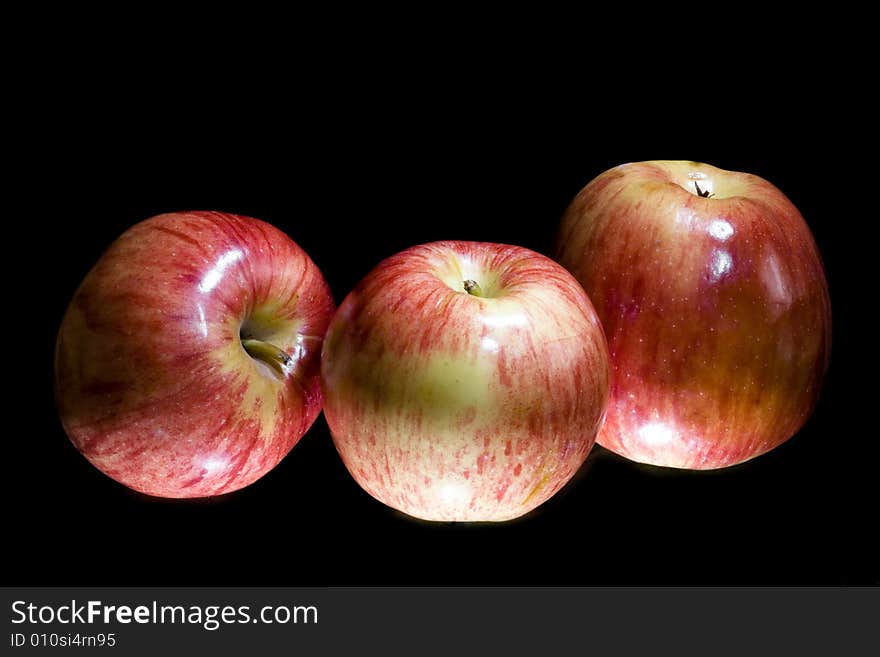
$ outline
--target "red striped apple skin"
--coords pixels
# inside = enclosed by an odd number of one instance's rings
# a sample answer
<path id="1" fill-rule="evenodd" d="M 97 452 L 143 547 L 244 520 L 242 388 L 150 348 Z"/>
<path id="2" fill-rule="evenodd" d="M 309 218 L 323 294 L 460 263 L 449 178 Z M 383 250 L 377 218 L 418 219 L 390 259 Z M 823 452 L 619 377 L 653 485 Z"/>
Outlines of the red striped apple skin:
<path id="1" fill-rule="evenodd" d="M 446 521 L 501 521 L 521 516 L 550 498 L 574 475 L 591 449 L 604 414 L 608 394 L 609 364 L 606 343 L 598 318 L 583 289 L 568 272 L 548 258 L 521 247 L 484 243 L 446 241 L 416 246 L 382 261 L 343 301 L 328 330 L 322 357 L 322 387 L 325 398 L 325 415 L 337 448 L 351 475 L 373 498 L 419 519 Z M 481 297 L 465 292 L 464 281 L 479 283 Z"/>
<path id="2" fill-rule="evenodd" d="M 799 211 L 778 189 L 762 178 L 692 162 L 659 161 L 625 164 L 601 174 L 579 193 L 562 218 L 557 259 L 579 279 L 594 303 L 607 335 L 613 368 L 608 417 L 597 442 L 630 459 L 648 464 L 695 469 L 713 469 L 738 464 L 775 448 L 796 433 L 813 411 L 830 356 L 831 308 L 823 266 L 815 242 Z"/>
<path id="3" fill-rule="evenodd" d="M 216 212 L 189 212 L 159 215 L 135 225 L 115 241 L 86 276 L 69 305 L 58 334 L 55 365 L 57 406 L 64 428 L 77 449 L 101 471 L 130 488 L 155 496 L 182 498 L 213 496 L 245 487 L 267 473 L 290 451 L 320 413 L 319 361 L 322 339 L 334 309 L 330 292 L 320 272 L 303 250 L 281 231 L 257 219 Z M 279 370 L 251 357 L 242 344 L 241 335 L 266 341 L 285 352 L 287 363 Z"/>

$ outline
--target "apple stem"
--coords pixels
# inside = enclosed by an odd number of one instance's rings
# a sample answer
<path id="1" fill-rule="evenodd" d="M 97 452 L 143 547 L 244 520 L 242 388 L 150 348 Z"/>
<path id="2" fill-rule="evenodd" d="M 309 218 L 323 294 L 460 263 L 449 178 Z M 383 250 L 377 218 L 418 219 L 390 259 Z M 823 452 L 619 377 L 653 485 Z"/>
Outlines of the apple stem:
<path id="1" fill-rule="evenodd" d="M 259 340 L 250 338 L 246 338 L 241 340 L 242 345 L 247 353 L 253 358 L 261 361 L 272 367 L 281 375 L 285 375 L 285 369 L 290 363 L 292 359 L 286 352 L 272 344 Z"/>
<path id="2" fill-rule="evenodd" d="M 698 184 L 695 180 L 694 183 L 698 196 L 704 198 L 709 198 L 714 195 L 709 192 L 708 190 L 702 191 Z"/>
<path id="3" fill-rule="evenodd" d="M 463 281 L 464 290 L 469 294 L 473 296 L 479 297 L 483 296 L 482 290 L 477 282 L 471 279 Z"/>

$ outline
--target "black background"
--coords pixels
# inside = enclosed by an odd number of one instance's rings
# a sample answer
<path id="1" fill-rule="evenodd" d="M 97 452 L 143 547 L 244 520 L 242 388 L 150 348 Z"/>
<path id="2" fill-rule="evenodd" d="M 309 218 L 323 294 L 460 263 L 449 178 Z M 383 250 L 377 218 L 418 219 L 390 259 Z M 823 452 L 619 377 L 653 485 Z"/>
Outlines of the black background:
<path id="1" fill-rule="evenodd" d="M 880 584 L 875 523 L 877 439 L 861 425 L 858 374 L 863 344 L 854 330 L 865 283 L 855 284 L 852 222 L 858 214 L 860 176 L 851 175 L 862 139 L 861 104 L 837 73 L 793 69 L 787 56 L 757 65 L 733 59 L 707 64 L 687 50 L 625 63 L 612 53 L 555 59 L 524 38 L 512 50 L 490 47 L 461 56 L 460 44 L 438 38 L 422 49 L 416 32 L 396 48 L 368 42 L 336 62 L 333 43 L 297 49 L 294 35 L 273 49 L 191 34 L 136 42 L 140 57 L 118 60 L 118 48 L 81 43 L 51 61 L 30 82 L 35 93 L 14 130 L 27 149 L 16 165 L 22 181 L 11 221 L 23 233 L 8 240 L 24 314 L 13 313 L 8 329 L 31 336 L 25 344 L 10 343 L 25 383 L 15 392 L 4 471 L 7 579 L 19 585 L 832 584 Z M 51 354 L 61 316 L 78 283 L 108 244 L 131 224 L 163 211 L 214 209 L 260 217 L 283 229 L 308 252 L 325 274 L 337 302 L 381 259 L 408 246 L 440 238 L 517 243 L 548 254 L 555 227 L 567 203 L 587 181 L 617 163 L 648 159 L 692 159 L 760 175 L 780 187 L 800 209 L 820 245 L 831 288 L 834 325 L 831 368 L 816 412 L 794 439 L 763 457 L 724 471 L 696 473 L 637 466 L 596 446 L 579 474 L 561 493 L 524 519 L 500 525 L 431 524 L 414 521 L 374 501 L 350 478 L 334 450 L 323 416 L 276 469 L 246 490 L 203 502 L 157 500 L 130 491 L 96 471 L 71 447 L 54 413 Z"/>

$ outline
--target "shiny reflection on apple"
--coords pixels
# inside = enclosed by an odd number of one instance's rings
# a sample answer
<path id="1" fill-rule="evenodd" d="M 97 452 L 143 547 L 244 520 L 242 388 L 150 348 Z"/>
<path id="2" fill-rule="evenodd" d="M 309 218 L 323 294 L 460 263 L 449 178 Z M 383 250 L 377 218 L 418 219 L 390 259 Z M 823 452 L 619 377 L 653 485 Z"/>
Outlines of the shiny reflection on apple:
<path id="1" fill-rule="evenodd" d="M 203 338 L 208 338 L 208 329 L 204 309 L 203 305 L 200 302 L 197 306 L 199 317 L 199 330 Z"/>
<path id="2" fill-rule="evenodd" d="M 447 480 L 438 485 L 438 498 L 444 506 L 458 507 L 467 502 L 471 495 L 471 491 L 468 485 L 464 482 Z"/>
<path id="3" fill-rule="evenodd" d="M 762 282 L 771 302 L 770 309 L 774 319 L 791 306 L 793 299 L 792 283 L 788 274 L 783 271 L 776 253 L 771 252 L 765 257 L 760 274 Z"/>
<path id="4" fill-rule="evenodd" d="M 722 242 L 727 240 L 734 234 L 734 228 L 728 221 L 719 218 L 710 222 L 707 231 L 710 236 Z"/>
<path id="5" fill-rule="evenodd" d="M 497 341 L 490 337 L 483 337 L 481 342 L 482 350 L 493 353 L 497 353 L 500 347 Z"/>
<path id="6" fill-rule="evenodd" d="M 483 324 L 495 328 L 520 327 L 527 326 L 529 322 L 528 317 L 523 313 L 518 312 L 516 313 L 501 313 L 489 315 L 483 315 L 482 320 Z"/>
<path id="7" fill-rule="evenodd" d="M 242 259 L 243 255 L 242 249 L 234 248 L 222 254 L 212 268 L 208 270 L 202 279 L 199 285 L 199 290 L 203 293 L 207 293 L 214 289 L 222 278 L 226 270 L 234 263 Z"/>
<path id="8" fill-rule="evenodd" d="M 716 249 L 713 254 L 710 266 L 710 272 L 709 277 L 712 282 L 717 282 L 732 270 L 733 262 L 731 255 L 726 250 L 720 249 Z"/>
<path id="9" fill-rule="evenodd" d="M 226 456 L 218 455 L 203 459 L 200 464 L 203 470 L 209 475 L 222 471 L 229 465 L 229 460 Z"/>
<path id="10" fill-rule="evenodd" d="M 674 440 L 677 435 L 677 431 L 673 428 L 661 422 L 655 421 L 642 425 L 637 432 L 640 439 L 645 443 L 652 446 L 666 445 Z"/>

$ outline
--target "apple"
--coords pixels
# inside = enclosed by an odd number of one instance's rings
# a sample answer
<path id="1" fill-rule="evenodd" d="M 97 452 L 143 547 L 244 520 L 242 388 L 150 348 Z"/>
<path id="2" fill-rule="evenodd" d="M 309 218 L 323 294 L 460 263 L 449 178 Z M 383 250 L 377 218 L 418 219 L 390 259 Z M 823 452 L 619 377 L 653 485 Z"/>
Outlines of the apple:
<path id="1" fill-rule="evenodd" d="M 321 341 L 335 307 L 322 274 L 306 253 L 281 231 L 257 219 L 216 212 L 185 212 L 159 215 L 132 226 L 111 245 L 81 283 L 64 316 L 57 338 L 55 366 L 56 399 L 61 421 L 72 442 L 99 470 L 132 489 L 156 496 L 179 498 L 214 496 L 244 487 L 266 474 L 291 450 L 319 414 L 322 402 L 319 379 Z"/>
<path id="2" fill-rule="evenodd" d="M 597 443 L 636 462 L 679 468 L 714 469 L 741 463 L 775 448 L 796 433 L 813 411 L 829 359 L 831 328 L 830 302 L 823 266 L 814 240 L 801 214 L 779 189 L 760 177 L 688 161 L 657 161 L 624 164 L 606 171 L 584 187 L 565 211 L 558 234 L 557 259 L 578 279 L 592 299 L 607 335 L 613 368 L 608 416 Z"/>
<path id="3" fill-rule="evenodd" d="M 323 348 L 321 374 L 325 416 L 338 452 L 354 479 L 372 496 L 389 506 L 420 519 L 442 521 L 503 521 L 523 515 L 551 497 L 576 473 L 590 450 L 604 415 L 608 392 L 610 366 L 602 327 L 587 295 L 571 275 L 551 259 L 519 246 L 446 240 L 413 247 L 384 260 L 346 297 L 330 324 Z"/>

